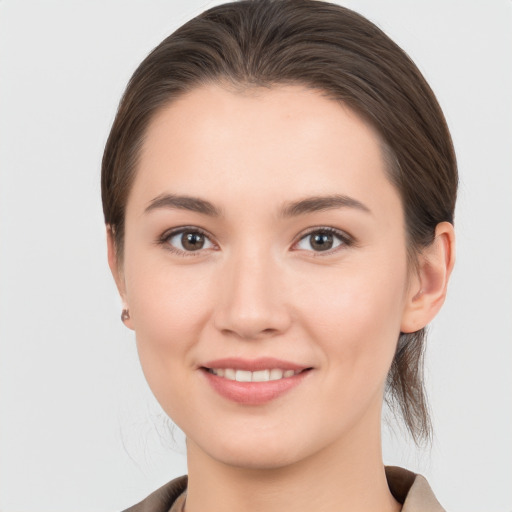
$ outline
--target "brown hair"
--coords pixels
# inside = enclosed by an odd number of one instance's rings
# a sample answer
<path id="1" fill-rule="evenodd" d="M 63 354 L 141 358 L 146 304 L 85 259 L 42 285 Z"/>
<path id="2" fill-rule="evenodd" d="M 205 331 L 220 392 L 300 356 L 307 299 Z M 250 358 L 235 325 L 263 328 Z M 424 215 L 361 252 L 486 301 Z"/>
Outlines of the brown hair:
<path id="1" fill-rule="evenodd" d="M 400 193 L 405 216 L 410 259 L 433 241 L 436 224 L 443 221 L 453 222 L 458 177 L 454 151 L 445 119 L 432 91 L 411 59 L 375 25 L 351 10 L 329 3 L 311 0 L 243 0 L 214 7 L 185 24 L 155 48 L 133 74 L 122 99 L 106 145 L 102 165 L 102 196 L 105 221 L 112 230 L 118 254 L 122 260 L 125 209 L 146 129 L 156 112 L 165 105 L 194 88 L 207 83 L 226 83 L 237 88 L 270 87 L 276 84 L 299 84 L 323 91 L 328 97 L 349 106 L 376 128 L 382 138 L 389 177 Z M 395 357 L 388 375 L 386 398 L 393 410 L 400 411 L 414 440 L 418 442 L 430 439 L 431 427 L 422 376 L 425 333 L 423 329 L 418 332 L 400 335 Z"/>

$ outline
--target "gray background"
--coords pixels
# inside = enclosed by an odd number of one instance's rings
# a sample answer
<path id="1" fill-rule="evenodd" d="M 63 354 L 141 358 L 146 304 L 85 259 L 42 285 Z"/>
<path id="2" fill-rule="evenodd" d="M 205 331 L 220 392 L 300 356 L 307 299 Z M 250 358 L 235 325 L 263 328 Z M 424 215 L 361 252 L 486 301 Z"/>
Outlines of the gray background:
<path id="1" fill-rule="evenodd" d="M 148 51 L 180 24 L 214 3 L 196 0 L 47 0 L 1 0 L 0 13 L 0 512 L 81 512 L 117 510 L 129 506 L 171 478 L 186 472 L 182 434 L 175 430 L 175 445 L 163 415 L 149 392 L 138 365 L 133 336 L 119 321 L 120 305 L 108 270 L 100 201 L 99 171 L 102 149 L 121 94 L 130 75 Z M 432 450 L 417 451 L 400 433 L 384 433 L 385 462 L 407 466 L 426 475 L 443 505 L 453 512 L 512 511 L 512 328 L 511 204 L 512 124 L 512 2 L 508 0 L 355 0 L 344 3 L 375 21 L 413 57 L 432 85 L 447 116 L 457 150 L 461 176 L 460 197 L 457 210 L 458 258 L 447 303 L 431 328 L 427 373 L 436 437 Z"/>

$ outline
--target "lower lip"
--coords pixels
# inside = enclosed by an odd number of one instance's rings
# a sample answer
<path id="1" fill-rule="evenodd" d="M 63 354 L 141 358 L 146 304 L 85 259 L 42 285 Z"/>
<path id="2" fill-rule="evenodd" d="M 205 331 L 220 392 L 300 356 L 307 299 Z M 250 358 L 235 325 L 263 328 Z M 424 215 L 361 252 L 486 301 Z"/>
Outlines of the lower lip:
<path id="1" fill-rule="evenodd" d="M 210 384 L 216 392 L 225 398 L 234 402 L 247 405 L 261 405 L 277 398 L 283 395 L 300 384 L 310 372 L 310 370 L 306 370 L 294 376 L 272 381 L 258 382 L 240 382 L 217 376 L 204 369 L 202 371 Z"/>

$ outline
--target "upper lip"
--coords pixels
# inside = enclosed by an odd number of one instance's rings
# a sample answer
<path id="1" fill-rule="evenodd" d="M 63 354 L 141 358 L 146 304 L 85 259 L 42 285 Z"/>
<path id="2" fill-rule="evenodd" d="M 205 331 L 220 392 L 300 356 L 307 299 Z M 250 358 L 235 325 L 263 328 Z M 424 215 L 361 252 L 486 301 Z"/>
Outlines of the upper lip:
<path id="1" fill-rule="evenodd" d="M 292 370 L 296 371 L 310 368 L 309 366 L 270 357 L 263 357 L 255 359 L 231 358 L 225 358 L 209 361 L 200 366 L 204 368 L 214 369 L 223 368 L 228 368 L 237 370 L 254 371 L 269 369 L 273 369 Z"/>

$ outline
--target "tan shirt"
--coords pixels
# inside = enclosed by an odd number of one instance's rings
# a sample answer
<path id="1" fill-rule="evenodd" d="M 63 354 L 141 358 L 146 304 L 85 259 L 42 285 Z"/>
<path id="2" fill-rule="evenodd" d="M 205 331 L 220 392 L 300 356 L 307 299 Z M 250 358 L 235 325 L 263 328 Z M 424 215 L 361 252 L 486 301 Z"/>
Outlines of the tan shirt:
<path id="1" fill-rule="evenodd" d="M 390 466 L 385 468 L 390 491 L 398 502 L 403 504 L 402 512 L 446 512 L 438 502 L 425 478 L 399 467 Z M 140 503 L 131 507 L 123 512 L 181 512 L 186 499 L 187 476 L 183 476 L 173 480 L 150 495 Z"/>

